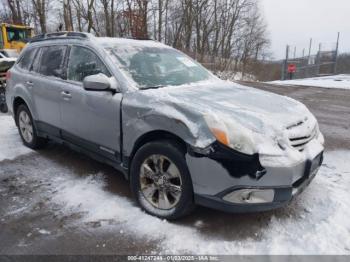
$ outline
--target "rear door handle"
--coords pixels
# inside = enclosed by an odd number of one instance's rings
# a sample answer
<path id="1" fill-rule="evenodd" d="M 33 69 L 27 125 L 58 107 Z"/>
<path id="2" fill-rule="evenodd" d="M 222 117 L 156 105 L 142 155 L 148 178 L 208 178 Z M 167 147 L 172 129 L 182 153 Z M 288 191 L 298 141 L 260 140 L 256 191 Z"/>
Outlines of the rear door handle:
<path id="1" fill-rule="evenodd" d="M 68 91 L 62 91 L 61 94 L 64 100 L 70 100 L 72 96 L 71 95 Z"/>
<path id="2" fill-rule="evenodd" d="M 25 82 L 27 86 L 33 86 L 33 82 L 29 81 L 27 81 Z"/>

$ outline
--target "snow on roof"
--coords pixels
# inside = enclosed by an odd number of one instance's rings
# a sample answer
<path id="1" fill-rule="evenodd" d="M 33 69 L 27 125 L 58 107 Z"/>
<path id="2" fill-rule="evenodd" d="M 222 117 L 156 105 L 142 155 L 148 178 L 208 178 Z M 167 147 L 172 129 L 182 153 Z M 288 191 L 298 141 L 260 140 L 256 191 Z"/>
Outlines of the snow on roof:
<path id="1" fill-rule="evenodd" d="M 104 46 L 105 47 L 111 47 L 121 45 L 127 46 L 142 47 L 147 47 L 166 48 L 172 48 L 168 46 L 159 42 L 151 40 L 141 40 L 124 38 L 120 38 L 102 37 L 97 37 L 93 40 L 96 40 L 98 44 L 100 44 Z"/>

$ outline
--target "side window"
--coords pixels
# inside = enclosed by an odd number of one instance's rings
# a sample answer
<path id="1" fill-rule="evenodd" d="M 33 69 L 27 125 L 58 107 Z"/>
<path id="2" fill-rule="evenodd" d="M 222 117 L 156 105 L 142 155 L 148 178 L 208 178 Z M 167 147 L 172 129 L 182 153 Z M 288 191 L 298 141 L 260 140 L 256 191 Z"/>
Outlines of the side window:
<path id="1" fill-rule="evenodd" d="M 82 82 L 85 77 L 91 75 L 102 73 L 109 77 L 112 77 L 108 70 L 99 58 L 93 52 L 86 48 L 77 46 L 73 46 L 70 52 L 68 67 L 68 79 L 70 80 Z"/>
<path id="2" fill-rule="evenodd" d="M 42 51 L 42 50 L 46 48 L 44 47 L 40 47 L 42 48 L 38 48 L 38 49 L 35 56 L 31 67 L 30 66 L 30 71 L 35 71 L 33 72 L 39 73 L 40 66 L 40 62 Z"/>
<path id="3" fill-rule="evenodd" d="M 66 50 L 66 46 L 52 46 L 48 47 L 43 47 L 42 52 L 40 64 L 39 73 L 48 76 L 53 76 L 61 78 L 64 78 L 64 61 Z"/>
<path id="4" fill-rule="evenodd" d="M 21 59 L 18 64 L 20 68 L 27 70 L 30 70 L 30 67 L 32 63 L 35 58 L 36 53 L 37 49 L 33 48 L 25 52 L 25 53 Z"/>

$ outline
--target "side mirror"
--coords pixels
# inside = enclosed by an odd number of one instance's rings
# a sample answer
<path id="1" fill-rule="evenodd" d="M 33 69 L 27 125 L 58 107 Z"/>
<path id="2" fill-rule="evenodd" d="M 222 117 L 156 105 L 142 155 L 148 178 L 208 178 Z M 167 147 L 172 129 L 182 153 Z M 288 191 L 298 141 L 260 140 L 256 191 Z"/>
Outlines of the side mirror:
<path id="1" fill-rule="evenodd" d="M 84 78 L 83 82 L 83 86 L 85 90 L 97 91 L 101 91 L 110 89 L 111 87 L 111 83 L 109 78 L 105 75 L 101 73 L 97 74 L 88 76 Z"/>

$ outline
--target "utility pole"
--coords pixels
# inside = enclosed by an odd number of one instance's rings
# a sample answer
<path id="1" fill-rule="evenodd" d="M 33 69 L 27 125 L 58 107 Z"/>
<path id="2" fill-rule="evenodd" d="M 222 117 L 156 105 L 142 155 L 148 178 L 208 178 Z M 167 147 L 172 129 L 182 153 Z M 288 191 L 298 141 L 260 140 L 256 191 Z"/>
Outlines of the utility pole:
<path id="1" fill-rule="evenodd" d="M 311 52 L 313 39 L 311 37 L 310 40 L 309 49 L 308 60 L 308 64 L 310 64 L 311 60 Z"/>
<path id="2" fill-rule="evenodd" d="M 321 53 L 322 45 L 320 42 L 319 46 L 319 50 L 317 56 L 317 75 L 320 75 L 321 61 Z"/>
<path id="3" fill-rule="evenodd" d="M 333 69 L 334 73 L 335 75 L 337 71 L 338 56 L 339 48 L 340 32 L 338 32 L 336 47 L 335 55 L 334 70 Z"/>
<path id="4" fill-rule="evenodd" d="M 294 52 L 293 59 L 297 58 L 296 57 L 296 45 L 294 48 Z"/>

